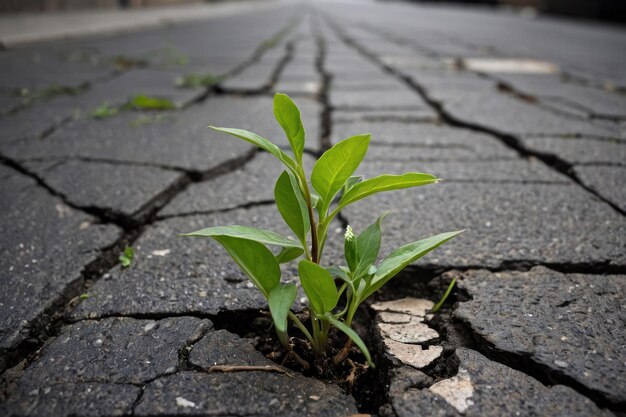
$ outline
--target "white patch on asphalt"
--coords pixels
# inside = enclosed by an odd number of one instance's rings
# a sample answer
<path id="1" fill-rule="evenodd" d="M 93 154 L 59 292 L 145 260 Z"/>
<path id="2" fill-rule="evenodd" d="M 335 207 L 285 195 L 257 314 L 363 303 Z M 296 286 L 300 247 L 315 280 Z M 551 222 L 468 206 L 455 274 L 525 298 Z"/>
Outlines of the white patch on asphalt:
<path id="1" fill-rule="evenodd" d="M 197 405 L 193 402 L 185 399 L 186 398 L 180 397 L 176 397 L 176 402 L 177 406 L 187 408 L 195 408 L 196 406 Z"/>
<path id="2" fill-rule="evenodd" d="M 474 392 L 473 385 L 470 379 L 469 374 L 465 369 L 459 368 L 457 375 L 451 378 L 440 381 L 432 385 L 429 390 L 442 398 L 459 412 L 463 414 L 474 402 L 470 399 L 473 395 Z"/>

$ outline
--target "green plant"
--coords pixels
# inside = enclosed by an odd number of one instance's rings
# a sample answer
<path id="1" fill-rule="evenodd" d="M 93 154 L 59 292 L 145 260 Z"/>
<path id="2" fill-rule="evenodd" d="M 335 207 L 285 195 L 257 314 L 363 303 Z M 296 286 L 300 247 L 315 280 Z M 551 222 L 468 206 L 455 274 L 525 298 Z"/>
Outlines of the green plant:
<path id="1" fill-rule="evenodd" d="M 104 102 L 98 107 L 93 111 L 89 113 L 89 116 L 96 119 L 102 119 L 115 116 L 119 113 L 119 108 L 110 106 L 108 102 Z"/>
<path id="2" fill-rule="evenodd" d="M 149 96 L 143 95 L 134 95 L 125 106 L 125 107 L 136 110 L 166 110 L 175 109 L 176 105 L 172 101 L 168 99 Z"/>
<path id="3" fill-rule="evenodd" d="M 274 189 L 278 211 L 297 238 L 286 237 L 272 231 L 239 225 L 210 227 L 184 236 L 211 237 L 221 244 L 267 299 L 279 341 L 306 368 L 306 363 L 293 351 L 288 334 L 288 319 L 292 321 L 308 341 L 317 359 L 322 359 L 327 355 L 329 331 L 333 326 L 347 335 L 348 341 L 332 360 L 336 366 L 346 358 L 353 342 L 358 346 L 370 365 L 374 366 L 369 351 L 360 337 L 351 327 L 354 316 L 360 304 L 412 262 L 456 236 L 460 231 L 441 234 L 405 245 L 393 251 L 376 266 L 381 242 L 381 226 L 385 213 L 356 236 L 348 225 L 343 245 L 347 266 L 322 267 L 321 262 L 330 224 L 340 211 L 347 206 L 377 193 L 437 183 L 439 179 L 429 174 L 411 172 L 398 175 L 385 174 L 368 179 L 353 175 L 366 153 L 370 139 L 370 134 L 357 135 L 341 141 L 322 154 L 313 167 L 309 182 L 302 163 L 305 140 L 305 133 L 299 110 L 288 96 L 277 93 L 274 98 L 274 115 L 285 132 L 293 152 L 293 157 L 266 139 L 254 133 L 240 129 L 211 127 L 249 142 L 274 155 L 287 169 L 279 176 Z M 280 264 L 301 258 L 298 264 L 299 280 L 308 299 L 311 323 L 309 328 L 291 311 L 297 292 L 296 283 L 281 284 Z M 275 255 L 267 246 L 281 248 Z"/>
<path id="4" fill-rule="evenodd" d="M 130 266 L 133 260 L 134 256 L 134 251 L 132 247 L 127 246 L 122 253 L 118 258 L 122 267 L 126 268 Z"/>
<path id="5" fill-rule="evenodd" d="M 190 88 L 209 87 L 219 83 L 223 80 L 224 76 L 208 73 L 200 74 L 196 73 L 192 73 L 183 76 L 175 77 L 174 83 L 177 87 L 184 88 Z"/>

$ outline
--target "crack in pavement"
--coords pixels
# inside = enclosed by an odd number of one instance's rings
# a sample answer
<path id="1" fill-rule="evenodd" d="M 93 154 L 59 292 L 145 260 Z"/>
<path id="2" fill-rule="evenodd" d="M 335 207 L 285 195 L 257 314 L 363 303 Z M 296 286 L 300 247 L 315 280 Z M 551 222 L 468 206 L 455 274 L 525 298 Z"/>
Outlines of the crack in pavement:
<path id="1" fill-rule="evenodd" d="M 410 77 L 403 74 L 398 70 L 382 61 L 378 56 L 368 50 L 346 34 L 331 18 L 327 17 L 330 26 L 343 42 L 399 80 L 403 82 L 426 102 L 441 118 L 444 123 L 457 128 L 470 130 L 487 134 L 497 139 L 503 144 L 515 151 L 523 158 L 534 157 L 543 162 L 548 168 L 566 176 L 587 192 L 605 203 L 622 216 L 626 216 L 626 212 L 616 204 L 604 197 L 588 186 L 584 184 L 573 170 L 573 164 L 552 153 L 542 152 L 528 148 L 514 135 L 478 124 L 465 121 L 457 118 L 445 110 L 440 103 L 429 96 L 425 89 Z"/>

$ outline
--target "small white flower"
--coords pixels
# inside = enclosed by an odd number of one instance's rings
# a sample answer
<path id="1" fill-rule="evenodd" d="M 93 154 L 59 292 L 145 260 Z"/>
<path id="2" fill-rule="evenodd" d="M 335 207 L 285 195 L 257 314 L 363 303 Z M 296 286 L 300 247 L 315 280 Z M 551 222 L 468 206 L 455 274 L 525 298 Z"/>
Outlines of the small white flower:
<path id="1" fill-rule="evenodd" d="M 346 227 L 346 231 L 344 235 L 345 240 L 352 240 L 356 237 L 355 236 L 350 225 L 349 225 Z"/>

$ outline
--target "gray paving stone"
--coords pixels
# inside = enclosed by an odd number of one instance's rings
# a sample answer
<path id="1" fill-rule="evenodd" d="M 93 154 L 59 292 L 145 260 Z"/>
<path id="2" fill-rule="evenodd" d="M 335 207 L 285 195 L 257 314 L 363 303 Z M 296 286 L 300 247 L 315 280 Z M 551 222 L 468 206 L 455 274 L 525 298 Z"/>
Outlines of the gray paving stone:
<path id="1" fill-rule="evenodd" d="M 436 98 L 440 97 L 459 96 L 463 97 L 467 93 L 497 94 L 496 86 L 496 82 L 486 78 L 481 77 L 475 74 L 456 70 L 448 66 L 448 68 L 440 69 L 410 69 L 408 70 L 400 69 L 403 74 L 409 77 L 420 86 L 424 88 L 428 94 Z"/>
<path id="2" fill-rule="evenodd" d="M 0 151 L 15 159 L 44 158 L 75 156 L 122 161 L 142 162 L 204 171 L 233 158 L 244 155 L 253 148 L 244 142 L 207 129 L 208 124 L 220 126 L 235 127 L 254 131 L 282 146 L 289 146 L 284 134 L 274 117 L 271 97 L 234 98 L 230 97 L 213 97 L 203 104 L 178 112 L 159 112 L 163 119 L 145 123 L 136 123 L 147 115 L 139 112 L 129 112 L 106 120 L 77 120 L 58 130 L 44 140 L 33 139 L 8 143 L 12 139 L 28 136 L 36 131 L 39 135 L 50 127 L 53 118 L 55 123 L 59 115 L 53 111 L 38 116 L 34 107 L 17 114 L 18 118 L 5 118 L 6 123 L 0 121 L 0 137 L 7 140 L 0 140 Z M 307 146 L 318 147 L 320 105 L 311 99 L 300 98 L 295 101 L 300 108 L 307 133 Z M 29 124 L 33 118 L 35 125 Z"/>
<path id="3" fill-rule="evenodd" d="M 343 211 L 350 223 L 358 226 L 370 224 L 384 211 L 392 210 L 385 220 L 381 254 L 385 255 L 397 247 L 423 237 L 454 230 L 467 229 L 465 233 L 420 260 L 418 264 L 444 267 L 469 266 L 499 267 L 506 262 L 522 261 L 565 264 L 604 263 L 608 265 L 623 265 L 626 261 L 624 254 L 624 240 L 626 225 L 624 219 L 606 204 L 597 200 L 577 186 L 542 184 L 523 185 L 515 184 L 459 184 L 445 183 L 384 194 L 370 198 L 366 203 L 358 202 Z"/>
<path id="4" fill-rule="evenodd" d="M 579 417 L 588 416 L 612 416 L 610 412 L 600 409 L 590 400 L 568 387 L 562 385 L 546 386 L 525 374 L 492 361 L 472 350 L 461 348 L 455 352 L 460 361 L 458 376 L 442 381 L 423 389 L 410 389 L 410 383 L 406 390 L 398 389 L 390 399 L 395 411 L 399 417 L 405 417 L 418 415 L 441 416 L 487 416 L 506 415 Z"/>
<path id="5" fill-rule="evenodd" d="M 55 47 L 44 48 L 40 46 L 5 51 L 0 58 L 0 87 L 11 90 L 28 88 L 31 93 L 37 94 L 56 86 L 64 86 L 77 87 L 98 80 L 111 74 L 114 69 L 112 65 L 100 61 L 100 56 L 96 54 L 88 54 L 83 51 Z"/>
<path id="6" fill-rule="evenodd" d="M 371 148 L 365 160 L 371 160 L 379 158 L 402 161 L 425 160 L 454 160 L 507 159 L 516 158 L 517 154 L 494 138 L 487 135 L 464 129 L 458 129 L 426 123 L 368 122 L 337 124 L 333 126 L 331 138 L 333 142 L 361 133 L 372 133 Z"/>
<path id="7" fill-rule="evenodd" d="M 140 388 L 129 384 L 99 383 L 76 383 L 49 384 L 44 383 L 41 388 L 26 387 L 5 403 L 0 405 L 0 413 L 6 417 L 19 416 L 47 416 L 54 417 L 78 415 L 82 416 L 97 417 L 106 414 L 112 416 L 130 415 L 133 405 L 140 393 Z"/>
<path id="8" fill-rule="evenodd" d="M 575 166 L 574 171 L 583 183 L 595 191 L 600 195 L 626 212 L 626 189 L 624 185 L 626 182 L 626 167 L 618 166 Z"/>
<path id="9" fill-rule="evenodd" d="M 626 339 L 623 301 L 626 296 L 626 277 L 619 275 L 600 275 L 564 274 L 542 267 L 536 267 L 527 272 L 502 272 L 474 271 L 464 274 L 459 286 L 469 293 L 471 300 L 460 304 L 454 315 L 467 323 L 473 330 L 497 350 L 525 357 L 547 369 L 550 374 L 565 376 L 614 404 L 626 403 L 626 382 L 622 376 L 626 371 L 626 354 L 623 349 Z"/>
<path id="10" fill-rule="evenodd" d="M 107 120 L 79 120 L 59 130 L 44 140 L 31 140 L 15 143 L 2 149 L 7 155 L 18 159 L 41 158 L 58 158 L 71 156 L 157 164 L 201 171 L 208 170 L 235 158 L 244 156 L 254 148 L 245 142 L 207 129 L 208 124 L 251 129 L 271 139 L 287 141 L 273 117 L 271 98 L 212 98 L 205 103 L 180 112 L 164 113 L 165 120 L 133 127 L 131 125 L 141 115 L 128 113 Z M 309 123 L 310 136 L 314 137 L 317 123 Z"/>
<path id="11" fill-rule="evenodd" d="M 337 79 L 353 77 L 355 79 L 379 79 L 386 75 L 381 69 L 371 62 L 366 59 L 359 56 L 353 52 L 346 55 L 337 56 L 333 54 L 328 54 L 325 61 L 324 66 L 326 71 L 333 75 L 333 79 Z"/>
<path id="12" fill-rule="evenodd" d="M 374 90 L 382 92 L 389 90 L 396 90 L 406 88 L 406 86 L 394 78 L 388 77 L 380 77 L 372 78 L 369 82 L 365 82 L 362 78 L 351 78 L 347 76 L 342 77 L 336 77 L 331 80 L 331 90 L 359 90 L 366 89 L 370 91 Z"/>
<path id="13" fill-rule="evenodd" d="M 291 371 L 289 375 L 255 371 L 214 373 L 181 372 L 175 375 L 160 378 L 147 385 L 144 395 L 137 405 L 135 415 L 189 415 L 252 415 L 303 416 L 346 416 L 358 413 L 353 398 L 344 394 L 338 386 L 327 384 L 319 380 L 308 378 Z M 194 346 L 190 354 L 190 362 L 197 367 L 205 369 L 214 365 L 252 365 L 259 366 L 275 364 L 256 351 L 250 342 L 224 330 L 210 332 Z"/>
<path id="14" fill-rule="evenodd" d="M 148 382 L 160 376 L 178 371 L 179 355 L 182 349 L 200 339 L 212 325 L 211 321 L 190 317 L 176 317 L 159 320 L 142 320 L 115 317 L 94 321 L 84 321 L 67 326 L 62 332 L 43 349 L 38 359 L 29 366 L 20 380 L 19 385 L 42 389 L 46 384 L 96 382 L 108 383 L 137 384 Z"/>
<path id="15" fill-rule="evenodd" d="M 28 169 L 34 172 L 55 190 L 65 196 L 67 201 L 81 207 L 96 207 L 130 216 L 136 215 L 158 196 L 163 191 L 174 184 L 182 178 L 182 173 L 153 167 L 77 161 L 58 162 L 32 162 L 24 164 Z"/>
<path id="16" fill-rule="evenodd" d="M 13 92 L 9 90 L 1 89 L 0 87 L 0 114 L 4 115 L 5 114 L 15 109 L 24 104 L 26 100 L 20 97 Z"/>
<path id="17" fill-rule="evenodd" d="M 267 153 L 260 153 L 243 167 L 231 173 L 204 182 L 193 184 L 180 194 L 175 197 L 158 215 L 166 216 L 222 210 L 252 203 L 274 201 L 274 186 L 279 175 L 287 168 L 273 156 Z M 306 172 L 310 174 L 314 159 L 305 154 L 303 159 Z"/>
<path id="18" fill-rule="evenodd" d="M 439 123 L 439 116 L 431 109 L 425 108 L 420 109 L 406 110 L 365 109 L 357 110 L 347 110 L 339 109 L 331 112 L 332 126 L 334 127 L 339 124 L 363 122 L 363 123 L 382 122 L 412 123 L 422 122 Z"/>
<path id="19" fill-rule="evenodd" d="M 276 63 L 269 63 L 265 64 L 261 63 L 260 64 L 251 66 L 238 74 L 229 78 L 220 84 L 225 90 L 234 92 L 259 91 L 270 86 L 272 76 L 276 67 Z"/>
<path id="20" fill-rule="evenodd" d="M 26 138 L 38 138 L 50 131 L 64 121 L 71 119 L 75 114 L 75 107 L 71 99 L 67 97 L 61 97 L 49 102 L 35 104 L 14 114 L 0 116 L 0 148 L 4 149 L 7 144 L 13 141 Z"/>
<path id="21" fill-rule="evenodd" d="M 599 114 L 618 117 L 626 117 L 626 99 L 622 96 L 595 88 L 562 81 L 559 75 L 527 74 L 498 74 L 497 78 L 503 82 L 514 87 L 518 91 L 534 96 L 548 103 L 559 102 L 575 111 L 583 111 L 588 114 Z"/>
<path id="22" fill-rule="evenodd" d="M 85 265 L 97 259 L 101 250 L 113 244 L 120 236 L 121 231 L 114 226 L 93 224 L 97 219 L 72 209 L 40 187 L 33 180 L 5 167 L 0 167 L 2 182 L 0 189 L 0 225 L 2 236 L 0 268 L 2 275 L 0 282 L 0 353 L 14 348 L 29 338 L 39 336 L 29 334 L 44 312 L 61 302 L 63 293 L 81 280 L 81 274 Z"/>
<path id="23" fill-rule="evenodd" d="M 210 373 L 184 372 L 161 378 L 149 384 L 135 409 L 134 415 L 141 416 L 170 415 L 207 415 L 286 416 L 300 416 L 341 417 L 356 414 L 357 410 L 353 399 L 343 394 L 339 388 L 314 379 L 297 376 L 293 378 L 273 373 L 256 371 L 235 373 Z"/>
<path id="24" fill-rule="evenodd" d="M 623 163 L 626 159 L 626 143 L 615 141 L 598 140 L 581 138 L 534 137 L 521 137 L 522 144 L 532 150 L 555 155 L 564 160 L 572 164 L 587 163 Z"/>
<path id="25" fill-rule="evenodd" d="M 193 345 L 192 349 L 189 353 L 189 363 L 196 367 L 204 369 L 217 365 L 245 365 L 258 366 L 277 365 L 258 352 L 255 348 L 252 340 L 242 338 L 225 330 L 218 330 L 216 331 L 208 332 L 202 339 Z"/>
<path id="26" fill-rule="evenodd" d="M 347 109 L 351 108 L 356 109 L 405 109 L 409 108 L 418 110 L 427 107 L 426 103 L 415 93 L 407 89 L 386 90 L 383 94 L 366 90 L 338 90 L 330 89 L 329 96 L 330 105 L 336 108 Z"/>
<path id="27" fill-rule="evenodd" d="M 569 178 L 548 168 L 541 162 L 533 159 L 529 160 L 520 159 L 512 160 L 479 161 L 461 162 L 455 161 L 451 162 L 427 161 L 429 162 L 376 160 L 372 158 L 368 161 L 364 161 L 356 171 L 356 175 L 362 175 L 368 178 L 383 174 L 400 174 L 406 172 L 422 172 L 431 174 L 443 180 L 444 183 L 458 182 L 471 183 L 516 183 L 523 184 L 532 183 L 573 184 Z M 377 148 L 372 149 L 383 153 L 387 148 Z"/>
<path id="28" fill-rule="evenodd" d="M 106 102 L 112 105 L 122 105 L 134 96 L 142 95 L 170 100 L 178 109 L 187 105 L 199 97 L 204 93 L 202 89 L 184 89 L 176 87 L 174 83 L 174 77 L 170 72 L 148 69 L 133 69 L 109 81 L 97 84 L 75 99 L 77 109 L 89 113 Z"/>
<path id="29" fill-rule="evenodd" d="M 290 79 L 310 79 L 314 80 L 320 77 L 316 67 L 316 63 L 314 57 L 312 57 L 304 62 L 298 62 L 291 60 L 284 68 L 281 74 L 281 79 L 285 78 Z"/>
<path id="30" fill-rule="evenodd" d="M 250 282 L 219 244 L 209 239 L 178 237 L 179 234 L 195 231 L 206 227 L 236 224 L 249 225 L 289 235 L 289 230 L 273 205 L 251 209 L 243 209 L 210 215 L 175 218 L 158 222 L 148 228 L 134 245 L 135 255 L 132 266 L 126 269 L 116 267 L 89 290 L 90 297 L 79 305 L 72 314 L 72 318 L 93 318 L 114 315 L 153 314 L 215 314 L 225 310 L 229 311 L 259 309 L 267 308 L 266 301 L 258 289 Z M 283 279 L 295 277 L 295 264 L 284 268 Z"/>
<path id="31" fill-rule="evenodd" d="M 547 134 L 568 135 L 593 135 L 607 137 L 618 137 L 619 133 L 602 125 L 566 118 L 509 96 L 495 92 L 489 93 L 485 92 L 460 94 L 453 91 L 449 91 L 442 94 L 435 92 L 434 97 L 442 102 L 446 111 L 461 121 L 476 124 L 493 129 L 503 133 L 519 135 Z"/>
<path id="32" fill-rule="evenodd" d="M 169 99 L 178 107 L 183 107 L 203 94 L 202 90 L 183 89 L 177 88 L 174 84 L 174 77 L 168 72 L 145 69 L 137 69 L 123 74 L 109 81 L 97 84 L 82 93 L 75 96 L 63 96 L 32 106 L 15 114 L 0 119 L 0 142 L 6 142 L 27 137 L 38 137 L 55 126 L 61 121 L 81 116 L 86 117 L 98 107 L 105 103 L 114 106 L 125 104 L 131 97 L 141 94 L 149 96 Z"/>
<path id="33" fill-rule="evenodd" d="M 443 71 L 448 71 L 452 69 L 452 66 L 449 61 L 432 57 L 420 55 L 417 55 L 405 49 L 400 53 L 391 55 L 384 52 L 377 57 L 387 65 L 400 70 L 404 72 L 412 70 L 437 70 L 439 74 Z"/>
<path id="34" fill-rule="evenodd" d="M 321 88 L 321 84 L 318 80 L 305 78 L 301 79 L 293 78 L 283 78 L 275 85 L 274 91 L 286 94 L 292 96 L 310 96 L 312 97 L 318 94 Z"/>

